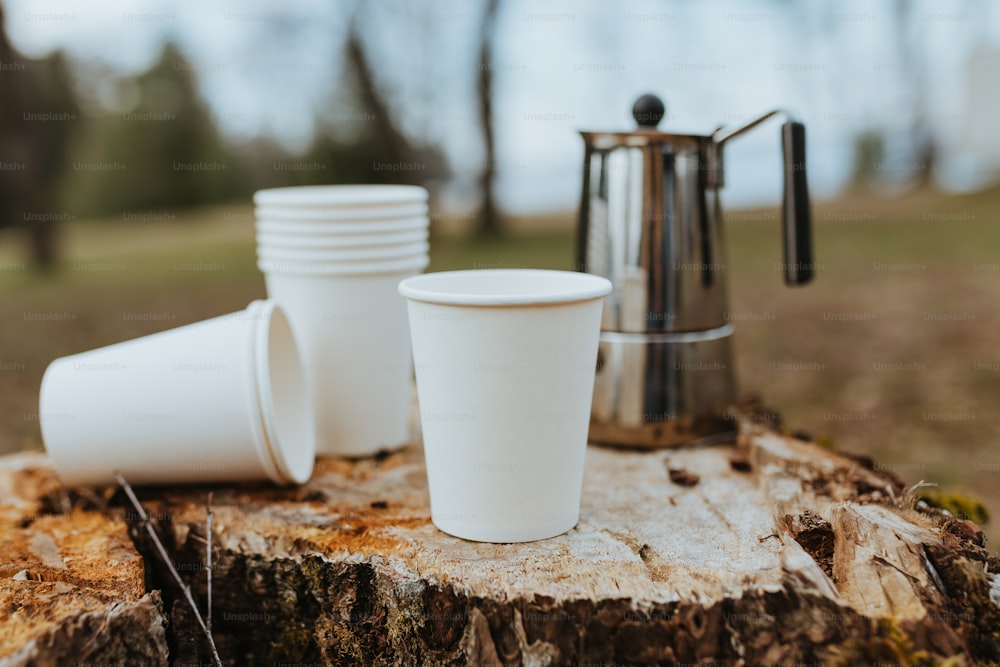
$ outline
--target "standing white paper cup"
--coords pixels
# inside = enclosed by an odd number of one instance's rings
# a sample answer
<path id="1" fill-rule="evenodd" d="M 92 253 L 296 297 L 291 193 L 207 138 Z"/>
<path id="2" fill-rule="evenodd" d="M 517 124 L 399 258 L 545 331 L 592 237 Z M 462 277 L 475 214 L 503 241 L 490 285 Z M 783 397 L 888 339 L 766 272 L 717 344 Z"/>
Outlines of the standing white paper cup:
<path id="1" fill-rule="evenodd" d="M 433 521 L 440 530 L 465 539 L 492 542 L 524 542 L 551 537 L 569 530 L 578 522 L 584 460 L 595 372 L 602 300 L 613 288 L 608 280 L 585 273 L 533 270 L 480 270 L 428 274 L 401 281 L 398 291 L 407 298 Z"/>
<path id="2" fill-rule="evenodd" d="M 272 301 L 255 301 L 245 310 L 53 361 L 44 374 L 40 395 L 40 419 L 44 443 L 57 473 L 65 484 L 98 484 L 114 482 L 116 470 L 131 484 L 161 484 L 270 479 L 279 483 L 304 483 L 311 475 L 315 454 L 311 414 L 301 367 L 291 328 L 282 310 Z"/>
<path id="3" fill-rule="evenodd" d="M 290 271 L 281 271 L 282 265 L 262 263 L 269 297 L 279 302 L 287 313 L 299 345 L 314 407 L 317 454 L 321 455 L 364 456 L 401 446 L 410 441 L 409 416 L 412 397 L 412 367 L 405 300 L 396 292 L 399 280 L 420 272 L 427 264 L 426 255 L 416 263 L 391 265 L 389 270 L 372 270 L 367 273 L 346 273 L 339 267 L 307 273 L 298 272 L 302 265 L 293 265 Z"/>

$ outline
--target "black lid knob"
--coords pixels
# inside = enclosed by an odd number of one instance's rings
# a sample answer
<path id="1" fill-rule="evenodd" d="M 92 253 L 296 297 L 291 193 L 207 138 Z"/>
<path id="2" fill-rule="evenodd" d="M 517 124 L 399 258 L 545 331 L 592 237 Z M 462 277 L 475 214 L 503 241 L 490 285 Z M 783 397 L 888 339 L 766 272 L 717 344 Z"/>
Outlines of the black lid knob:
<path id="1" fill-rule="evenodd" d="M 650 94 L 644 94 L 637 99 L 633 106 L 632 113 L 633 117 L 641 128 L 655 128 L 665 114 L 665 105 L 656 95 Z"/>

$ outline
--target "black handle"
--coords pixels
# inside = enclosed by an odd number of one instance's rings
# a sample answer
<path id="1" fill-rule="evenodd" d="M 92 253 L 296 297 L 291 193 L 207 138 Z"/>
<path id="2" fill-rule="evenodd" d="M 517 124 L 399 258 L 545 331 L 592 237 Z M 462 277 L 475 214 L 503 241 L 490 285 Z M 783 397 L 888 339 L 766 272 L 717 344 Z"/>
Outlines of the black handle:
<path id="1" fill-rule="evenodd" d="M 812 279 L 815 267 L 813 253 L 811 216 L 806 171 L 805 126 L 800 122 L 788 121 L 782 127 L 782 144 L 785 178 L 782 211 L 785 275 L 785 283 L 790 286 L 806 284 Z"/>

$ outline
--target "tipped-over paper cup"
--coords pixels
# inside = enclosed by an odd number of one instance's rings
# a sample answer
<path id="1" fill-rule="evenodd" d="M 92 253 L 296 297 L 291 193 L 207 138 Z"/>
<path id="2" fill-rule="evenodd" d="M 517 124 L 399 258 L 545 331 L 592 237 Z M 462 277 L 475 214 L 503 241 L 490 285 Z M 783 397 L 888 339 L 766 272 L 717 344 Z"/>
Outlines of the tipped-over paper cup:
<path id="1" fill-rule="evenodd" d="M 269 479 L 278 483 L 304 483 L 312 472 L 315 450 L 312 418 L 300 361 L 291 329 L 283 311 L 272 301 L 255 301 L 245 310 L 53 361 L 45 371 L 40 394 L 40 417 L 43 439 L 55 470 L 66 485 L 114 483 L 116 470 L 131 484 L 167 484 Z"/>
<path id="2" fill-rule="evenodd" d="M 465 539 L 492 542 L 523 542 L 551 537 L 569 530 L 578 522 L 584 461 L 597 356 L 602 300 L 613 288 L 608 280 L 585 273 L 533 270 L 480 270 L 428 274 L 401 281 L 398 291 L 407 298 L 433 522 L 440 530 Z"/>
<path id="3" fill-rule="evenodd" d="M 254 194 L 253 201 L 258 207 L 332 209 L 351 209 L 389 207 L 426 203 L 428 198 L 427 190 L 419 186 L 397 185 L 333 185 L 297 186 L 260 190 Z"/>
<path id="4" fill-rule="evenodd" d="M 405 300 L 396 292 L 399 281 L 420 271 L 426 264 L 426 259 L 420 264 L 362 274 L 334 274 L 264 271 L 268 296 L 278 301 L 287 312 L 300 348 L 314 406 L 317 452 L 321 455 L 364 456 L 399 447 L 410 441 L 409 425 L 412 367 Z"/>

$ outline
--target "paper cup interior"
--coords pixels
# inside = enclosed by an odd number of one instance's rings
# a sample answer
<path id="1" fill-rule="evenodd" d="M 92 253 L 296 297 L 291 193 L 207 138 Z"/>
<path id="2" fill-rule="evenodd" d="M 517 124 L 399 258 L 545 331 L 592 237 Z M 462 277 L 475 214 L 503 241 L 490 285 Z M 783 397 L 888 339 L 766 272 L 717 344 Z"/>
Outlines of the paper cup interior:
<path id="1" fill-rule="evenodd" d="M 440 272 L 420 275 L 402 281 L 399 287 L 400 294 L 409 299 L 445 305 L 468 306 L 508 306 L 567 303 L 589 300 L 604 297 L 612 291 L 612 284 L 607 279 L 590 274 L 579 272 L 527 269 L 497 269 L 493 270 L 472 270 Z"/>
<path id="2" fill-rule="evenodd" d="M 276 482 L 301 484 L 308 480 L 312 472 L 315 456 L 315 442 L 311 409 L 301 362 L 288 320 L 281 308 L 273 301 L 256 301 L 248 308 L 257 326 L 253 350 L 258 392 L 258 406 L 268 460 L 264 465 L 277 471 Z"/>
<path id="3" fill-rule="evenodd" d="M 272 206 L 314 208 L 329 207 L 333 208 L 354 207 L 358 208 L 383 206 L 393 204 L 404 204 L 426 202 L 428 198 L 427 190 L 418 186 L 396 185 L 318 185 L 316 186 L 297 186 L 262 190 L 255 193 L 253 199 L 254 203 L 259 206 Z"/>

